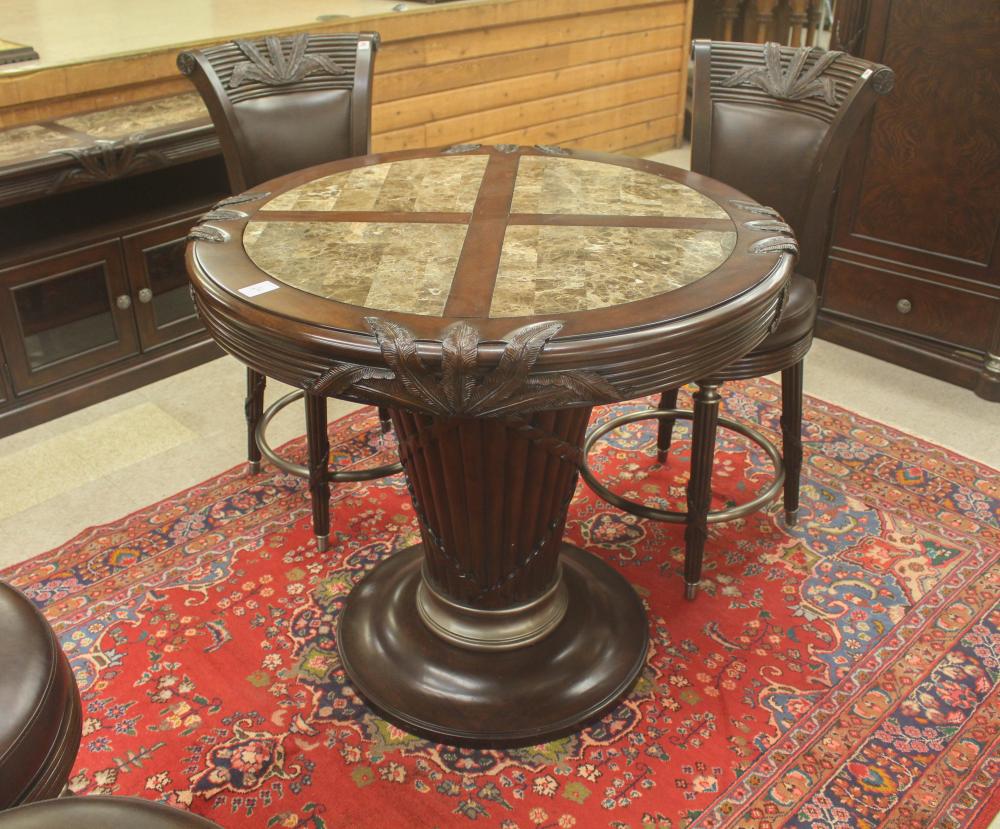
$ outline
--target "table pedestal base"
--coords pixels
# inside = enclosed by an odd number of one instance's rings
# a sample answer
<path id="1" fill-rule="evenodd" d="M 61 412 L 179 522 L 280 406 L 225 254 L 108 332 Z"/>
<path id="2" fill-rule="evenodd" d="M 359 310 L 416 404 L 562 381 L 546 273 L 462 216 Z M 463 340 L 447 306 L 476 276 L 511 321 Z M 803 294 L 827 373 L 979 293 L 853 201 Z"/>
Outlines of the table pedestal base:
<path id="1" fill-rule="evenodd" d="M 542 639 L 516 649 L 483 651 L 451 644 L 432 631 L 418 614 L 417 600 L 424 554 L 421 544 L 395 554 L 377 567 L 350 593 L 341 618 L 337 641 L 343 665 L 355 688 L 388 719 L 417 734 L 448 743 L 500 746 L 539 743 L 565 735 L 609 709 L 629 690 L 643 667 L 647 649 L 647 619 L 637 594 L 621 575 L 598 558 L 564 542 L 559 553 L 568 600 L 563 620 Z"/>

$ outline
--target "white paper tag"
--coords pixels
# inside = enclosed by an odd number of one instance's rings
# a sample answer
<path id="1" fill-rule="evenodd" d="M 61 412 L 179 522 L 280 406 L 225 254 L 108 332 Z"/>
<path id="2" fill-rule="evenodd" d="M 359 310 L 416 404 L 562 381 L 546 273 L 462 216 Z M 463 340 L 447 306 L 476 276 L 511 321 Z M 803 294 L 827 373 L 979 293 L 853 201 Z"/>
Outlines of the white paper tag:
<path id="1" fill-rule="evenodd" d="M 279 285 L 267 280 L 238 289 L 240 293 L 248 297 L 254 297 L 278 289 Z"/>

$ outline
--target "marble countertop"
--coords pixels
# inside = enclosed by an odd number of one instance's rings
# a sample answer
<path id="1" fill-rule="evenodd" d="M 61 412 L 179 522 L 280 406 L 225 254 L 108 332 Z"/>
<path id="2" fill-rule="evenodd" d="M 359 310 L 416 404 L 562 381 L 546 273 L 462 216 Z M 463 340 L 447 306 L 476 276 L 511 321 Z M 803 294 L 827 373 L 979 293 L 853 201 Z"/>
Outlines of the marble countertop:
<path id="1" fill-rule="evenodd" d="M 71 0 L 3 0 L 3 35 L 6 39 L 33 46 L 41 59 L 0 67 L 0 77 L 86 61 L 142 53 L 199 42 L 220 41 L 247 34 L 282 30 L 336 17 L 361 18 L 393 13 L 400 0 L 298 0 L 294 3 L 275 3 L 270 0 L 174 0 L 168 3 L 127 0 L 88 0 L 86 4 Z M 404 2 L 411 9 L 431 8 L 418 3 Z"/>
<path id="2" fill-rule="evenodd" d="M 54 121 L 0 130 L 0 167 L 44 157 L 67 150 L 84 151 L 102 141 L 122 141 L 149 133 L 189 124 L 208 123 L 209 117 L 198 94 L 193 92 L 64 118 Z"/>

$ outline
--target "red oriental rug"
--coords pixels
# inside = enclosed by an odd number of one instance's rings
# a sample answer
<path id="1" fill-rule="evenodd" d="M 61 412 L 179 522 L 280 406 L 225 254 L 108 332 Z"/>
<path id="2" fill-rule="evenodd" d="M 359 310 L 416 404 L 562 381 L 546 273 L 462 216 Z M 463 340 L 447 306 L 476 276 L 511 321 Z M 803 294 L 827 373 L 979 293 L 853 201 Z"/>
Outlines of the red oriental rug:
<path id="1" fill-rule="evenodd" d="M 347 682 L 336 657 L 335 630 L 344 596 L 374 563 L 417 540 L 413 511 L 401 479 L 337 487 L 333 499 L 335 541 L 329 554 L 315 553 L 304 482 L 271 469 L 251 478 L 241 466 L 117 522 L 87 530 L 61 548 L 1 573 L 45 609 L 73 663 L 84 699 L 84 737 L 71 785 L 75 792 L 145 796 L 204 814 L 226 827 L 447 827 L 653 829 L 923 827 L 985 827 L 1000 808 L 1000 549 L 998 473 L 988 467 L 818 400 L 808 401 L 802 519 L 795 529 L 783 525 L 780 503 L 762 514 L 712 527 L 702 590 L 693 604 L 682 599 L 682 528 L 639 520 L 605 505 L 581 485 L 571 510 L 567 538 L 620 568 L 648 605 L 651 639 L 647 668 L 633 692 L 611 713 L 573 737 L 511 751 L 458 749 L 418 739 L 375 717 Z M 646 422 L 615 434 L 594 466 L 624 494 L 681 499 L 686 476 L 687 441 L 677 441 L 666 469 L 652 463 L 653 424 Z M 719 500 L 740 500 L 767 478 L 766 457 L 735 439 L 720 446 L 714 476 Z M 724 409 L 777 437 L 780 393 L 774 383 L 759 381 L 726 386 Z M 365 463 L 375 449 L 374 412 L 365 409 L 331 425 L 331 443 L 338 463 Z M 604 408 L 603 417 L 640 404 Z M 302 439 L 289 446 L 304 456 Z"/>

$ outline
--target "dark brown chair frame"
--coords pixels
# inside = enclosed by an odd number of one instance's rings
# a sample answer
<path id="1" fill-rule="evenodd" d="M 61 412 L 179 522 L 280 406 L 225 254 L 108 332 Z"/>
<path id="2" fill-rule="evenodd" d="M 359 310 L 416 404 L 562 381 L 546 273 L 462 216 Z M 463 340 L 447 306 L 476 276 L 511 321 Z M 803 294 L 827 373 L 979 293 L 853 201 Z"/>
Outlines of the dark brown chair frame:
<path id="1" fill-rule="evenodd" d="M 622 498 L 604 487 L 584 464 L 583 477 L 603 498 L 626 511 L 655 520 L 685 524 L 685 596 L 694 599 L 701 573 L 708 524 L 744 516 L 774 499 L 783 486 L 786 522 L 793 525 L 797 518 L 802 459 L 801 431 L 804 357 L 811 344 L 818 299 L 815 291 L 827 242 L 837 178 L 852 137 L 879 97 L 891 90 L 895 77 L 888 67 L 821 49 L 697 40 L 692 43 L 694 94 L 691 171 L 718 178 L 766 204 L 782 198 L 784 216 L 771 209 L 759 219 L 777 231 L 793 231 L 801 244 L 801 252 L 781 322 L 755 349 L 713 376 L 698 380 L 693 413 L 677 409 L 677 388 L 662 392 L 657 410 L 633 413 L 604 424 L 589 435 L 585 452 L 603 435 L 626 423 L 653 417 L 658 420 L 657 457 L 663 463 L 670 447 L 673 423 L 678 419 L 692 419 L 691 471 L 687 493 L 687 511 L 660 510 Z M 748 503 L 722 510 L 710 511 L 712 470 L 716 430 L 720 423 L 761 445 L 775 465 L 775 481 Z M 780 371 L 782 380 L 781 455 L 758 431 L 719 416 L 719 386 L 726 381 L 762 376 Z M 782 114 L 787 112 L 788 130 L 814 129 L 813 155 L 782 168 L 782 134 L 755 135 L 759 152 L 728 160 L 726 172 L 720 172 L 720 151 L 732 153 L 735 147 L 721 148 L 714 127 L 720 102 L 732 113 L 765 113 L 780 132 Z"/>
<path id="2" fill-rule="evenodd" d="M 380 43 L 377 33 L 304 35 L 240 40 L 201 50 L 182 52 L 177 57 L 178 68 L 192 80 L 208 109 L 219 138 L 232 192 L 236 195 L 269 179 L 301 168 L 370 152 L 371 96 L 375 54 Z M 258 473 L 262 454 L 281 469 L 309 480 L 315 534 L 320 551 L 328 547 L 330 482 L 372 480 L 402 471 L 399 463 L 354 472 L 330 470 L 326 396 L 305 391 L 292 392 L 263 410 L 266 376 L 248 367 L 245 407 L 249 471 Z M 284 460 L 266 443 L 265 430 L 275 413 L 304 396 L 309 457 L 308 467 Z M 331 126 L 321 118 L 311 119 L 308 114 L 327 114 L 333 110 L 337 129 L 316 133 Z M 380 409 L 381 428 L 387 432 L 389 416 Z"/>

